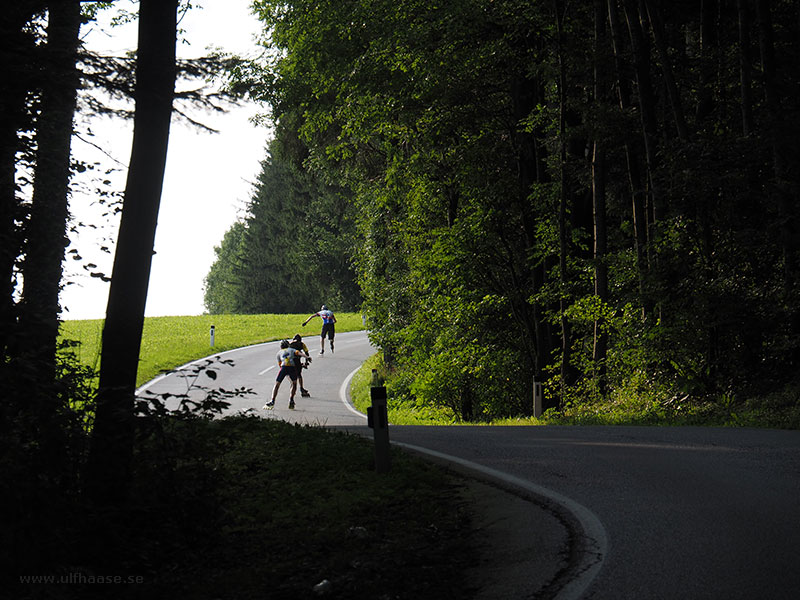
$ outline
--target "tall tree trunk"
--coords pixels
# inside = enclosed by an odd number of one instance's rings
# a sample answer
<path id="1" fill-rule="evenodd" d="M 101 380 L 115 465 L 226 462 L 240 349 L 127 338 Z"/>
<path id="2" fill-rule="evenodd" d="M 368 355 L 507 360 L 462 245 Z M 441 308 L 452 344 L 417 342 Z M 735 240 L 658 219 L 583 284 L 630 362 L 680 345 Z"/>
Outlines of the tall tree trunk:
<path id="1" fill-rule="evenodd" d="M 566 164 L 567 160 L 566 119 L 566 67 L 564 59 L 563 4 L 560 0 L 554 0 L 557 34 L 558 89 L 559 123 L 558 129 L 559 143 L 559 171 L 560 175 L 559 192 L 558 226 L 559 236 L 559 276 L 560 282 L 559 305 L 561 332 L 561 391 L 560 398 L 562 403 L 565 396 L 566 387 L 571 384 L 571 339 L 569 323 L 566 314 L 569 302 L 567 295 L 568 281 L 568 263 L 567 202 L 568 198 Z"/>
<path id="2" fill-rule="evenodd" d="M 644 145 L 647 169 L 648 197 L 648 203 L 645 213 L 647 223 L 648 239 L 650 238 L 649 232 L 657 217 L 656 203 L 657 195 L 654 176 L 657 165 L 657 121 L 655 107 L 655 97 L 652 87 L 650 72 L 650 56 L 649 47 L 643 32 L 642 21 L 643 17 L 635 0 L 624 0 L 624 7 L 633 56 Z"/>
<path id="3" fill-rule="evenodd" d="M 26 97 L 33 84 L 35 73 L 31 61 L 35 48 L 34 36 L 25 26 L 42 7 L 41 2 L 15 2 L 3 8 L 0 19 L 0 80 L 3 86 L 0 96 L 0 345 L 3 351 L 3 359 L 0 368 L 4 367 L 7 357 L 16 337 L 15 292 L 15 265 L 20 254 L 22 241 L 18 224 L 22 214 L 17 195 L 16 178 L 16 167 L 17 153 L 21 148 L 18 131 L 26 127 L 30 119 L 26 107 Z"/>
<path id="4" fill-rule="evenodd" d="M 740 72 L 740 89 L 742 124 L 742 132 L 744 136 L 749 136 L 753 130 L 752 74 L 750 47 L 751 40 L 750 31 L 750 24 L 751 14 L 748 0 L 737 0 Z"/>
<path id="5" fill-rule="evenodd" d="M 792 192 L 793 184 L 789 160 L 793 153 L 790 148 L 786 133 L 789 129 L 782 110 L 774 45 L 774 35 L 770 0 L 756 0 L 756 7 L 759 26 L 759 42 L 763 75 L 763 81 L 767 118 L 767 135 L 772 148 L 774 186 L 779 214 L 779 236 L 783 257 L 784 285 L 784 301 L 788 307 L 790 330 L 794 336 L 800 335 L 800 307 L 798 307 L 798 273 L 799 263 L 797 233 L 797 209 L 795 205 L 797 201 Z M 800 347 L 796 347 L 787 358 L 793 363 L 800 362 Z"/>
<path id="6" fill-rule="evenodd" d="M 591 172 L 593 213 L 593 232 L 594 244 L 593 253 L 595 277 L 595 293 L 604 306 L 608 301 L 608 266 L 606 260 L 607 249 L 605 152 L 602 141 L 596 137 L 593 144 Z M 594 102 L 599 107 L 606 102 L 606 87 L 608 78 L 605 69 L 604 53 L 606 46 L 606 27 L 607 13 L 605 9 L 605 0 L 594 0 Z M 605 395 L 606 363 L 608 337 L 603 317 L 597 317 L 594 326 L 593 361 L 601 395 Z"/>
<path id="7" fill-rule="evenodd" d="M 18 323 L 25 334 L 19 341 L 23 356 L 37 361 L 38 375 L 45 383 L 54 379 L 56 343 L 58 334 L 59 296 L 65 248 L 67 244 L 68 199 L 70 175 L 70 148 L 79 77 L 76 65 L 81 15 L 80 0 L 66 0 L 52 4 L 49 14 L 45 65 L 47 76 L 43 82 L 40 115 L 37 125 L 37 149 L 34 173 L 33 194 L 22 273 L 24 285 Z"/>
<path id="8" fill-rule="evenodd" d="M 523 131 L 518 126 L 514 133 L 517 168 L 517 191 L 520 216 L 525 238 L 526 256 L 533 253 L 537 243 L 537 235 L 535 218 L 529 198 L 535 183 L 543 183 L 547 176 L 542 146 L 537 139 L 537 133 Z M 535 379 L 542 381 L 543 358 L 549 356 L 552 348 L 547 331 L 548 325 L 542 316 L 544 312 L 538 304 L 529 307 L 526 298 L 520 302 L 521 309 L 517 313 L 525 330 L 524 350 Z M 522 78 L 511 85 L 511 93 L 515 124 L 525 120 L 542 100 L 543 93 L 540 82 L 529 78 Z M 524 290 L 524 297 L 538 294 L 544 283 L 542 265 L 532 265 L 527 273 L 531 290 Z"/>
<path id="9" fill-rule="evenodd" d="M 672 68 L 668 50 L 665 28 L 658 3 L 653 0 L 646 0 L 644 2 L 651 26 L 654 42 L 659 54 L 665 84 L 673 111 L 673 115 L 679 139 L 688 142 L 689 134 L 680 97 Z"/>
<path id="10" fill-rule="evenodd" d="M 715 108 L 715 103 L 713 95 L 713 83 L 717 69 L 716 63 L 719 49 L 718 18 L 718 0 L 701 0 L 701 49 L 700 82 L 699 97 L 696 116 L 698 124 L 709 117 Z"/>
<path id="11" fill-rule="evenodd" d="M 87 475 L 87 491 L 94 501 L 101 504 L 122 503 L 126 498 L 129 486 L 133 441 L 133 416 L 136 378 L 152 254 L 165 167 L 175 81 L 177 0 L 141 0 L 140 4 L 134 136 L 103 336 L 97 408 Z"/>
<path id="12" fill-rule="evenodd" d="M 773 173 L 778 199 L 781 227 L 781 241 L 784 257 L 784 274 L 786 290 L 792 289 L 797 281 L 797 273 L 798 269 L 796 253 L 794 214 L 792 199 L 786 189 L 789 171 L 787 157 L 791 155 L 785 146 L 784 137 L 784 117 L 782 112 L 775 55 L 773 23 L 770 0 L 757 0 L 756 5 L 759 28 L 759 43 L 761 59 L 764 94 L 767 116 L 767 133 L 773 152 Z"/>
<path id="13" fill-rule="evenodd" d="M 645 277 L 649 267 L 646 250 L 647 246 L 646 189 L 643 179 L 636 149 L 630 140 L 625 140 L 625 149 L 628 177 L 631 193 L 631 204 L 636 262 L 640 297 L 643 297 Z M 618 100 L 620 109 L 624 112 L 630 109 L 631 103 L 631 83 L 625 76 L 625 65 L 622 57 L 623 41 L 620 22 L 616 4 L 616 0 L 607 0 L 608 20 L 614 56 L 614 62 L 616 74 Z M 643 302 L 643 311 L 646 318 L 648 310 Z"/>

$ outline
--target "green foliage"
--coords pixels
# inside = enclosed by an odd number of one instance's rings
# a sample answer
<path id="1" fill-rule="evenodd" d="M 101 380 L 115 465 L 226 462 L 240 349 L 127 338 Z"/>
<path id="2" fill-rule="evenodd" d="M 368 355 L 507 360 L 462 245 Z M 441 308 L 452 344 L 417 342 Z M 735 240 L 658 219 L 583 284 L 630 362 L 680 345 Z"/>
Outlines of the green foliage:
<path id="1" fill-rule="evenodd" d="M 383 348 L 398 398 L 406 405 L 445 411 L 450 419 L 485 420 L 529 414 L 532 380 L 544 381 L 549 408 L 607 410 L 622 397 L 689 397 L 680 405 L 699 408 L 736 389 L 738 398 L 759 387 L 779 390 L 792 383 L 800 357 L 800 313 L 797 309 L 800 251 L 795 230 L 798 162 L 787 141 L 797 132 L 798 92 L 791 65 L 797 57 L 798 7 L 787 1 L 771 3 L 771 49 L 757 32 L 740 41 L 743 5 L 726 4 L 711 24 L 697 7 L 660 6 L 662 23 L 637 13 L 645 5 L 609 3 L 597 23 L 591 3 L 533 3 L 514 0 L 333 2 L 260 0 L 255 6 L 277 51 L 271 64 L 253 65 L 238 82 L 254 96 L 268 101 L 279 126 L 296 133 L 291 146 L 305 172 L 346 189 L 356 214 L 358 280 L 373 339 Z M 670 417 L 659 400 L 641 408 L 632 400 L 621 404 L 633 411 Z M 601 248 L 594 219 L 603 217 L 607 232 Z M 595 150 L 604 152 L 603 172 L 592 170 Z M 742 64 L 751 70 L 750 90 L 742 89 Z M 774 51 L 774 64 L 763 66 L 754 59 Z M 593 189 L 604 190 L 603 203 L 592 205 Z M 713 48 L 701 38 L 710 33 L 719 41 Z M 594 287 L 602 272 L 608 280 L 604 289 Z"/>
<path id="2" fill-rule="evenodd" d="M 205 280 L 205 304 L 210 313 L 250 314 L 310 311 L 319 305 L 321 297 L 327 303 L 348 310 L 355 309 L 360 301 L 352 266 L 353 244 L 353 211 L 344 190 L 325 184 L 305 170 L 291 147 L 294 133 L 284 128 L 279 130 L 279 137 L 271 145 L 269 157 L 262 162 L 262 168 L 245 220 L 234 224 L 226 234 L 220 247 L 215 249 L 217 256 Z"/>
<path id="3" fill-rule="evenodd" d="M 20 565 L 36 565 L 52 559 L 65 537 L 70 535 L 74 527 L 71 510 L 81 493 L 80 475 L 88 448 L 88 435 L 94 408 L 94 389 L 90 384 L 92 371 L 75 359 L 73 344 L 61 342 L 56 360 L 55 380 L 43 381 L 40 374 L 44 365 L 33 362 L 15 364 L 18 373 L 4 379 L 4 399 L 0 412 L 3 434 L 0 438 L 0 479 L 5 482 L 4 508 L 0 522 L 0 558 L 8 573 L 34 572 L 17 569 Z"/>
<path id="4" fill-rule="evenodd" d="M 369 358 L 352 378 L 350 391 L 352 404 L 365 415 L 371 403 L 370 392 L 373 368 L 378 372 L 380 385 L 387 385 L 387 401 L 389 422 L 393 425 L 433 425 L 452 424 L 454 420 L 451 411 L 437 406 L 427 405 L 420 402 L 409 393 L 409 388 L 413 380 L 401 372 L 392 371 L 384 364 L 382 355 L 378 353 Z"/>
<path id="5" fill-rule="evenodd" d="M 243 239 L 245 235 L 246 227 L 243 222 L 237 220 L 225 234 L 220 245 L 214 248 L 216 257 L 204 281 L 204 305 L 210 314 L 237 314 L 239 305 L 237 293 L 237 267 L 242 250 Z"/>

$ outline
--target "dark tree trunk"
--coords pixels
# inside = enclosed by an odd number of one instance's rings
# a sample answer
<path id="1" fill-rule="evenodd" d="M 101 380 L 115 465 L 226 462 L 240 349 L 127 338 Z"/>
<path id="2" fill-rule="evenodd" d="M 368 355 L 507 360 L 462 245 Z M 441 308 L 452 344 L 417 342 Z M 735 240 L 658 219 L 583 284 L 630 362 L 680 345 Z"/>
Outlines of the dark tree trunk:
<path id="1" fill-rule="evenodd" d="M 125 501 L 129 487 L 133 440 L 133 417 L 136 378 L 152 254 L 165 167 L 175 80 L 176 26 L 178 0 L 142 0 L 140 4 L 135 118 L 133 143 L 104 329 L 96 416 L 88 468 L 87 490 L 91 498 L 99 504 L 118 504 Z"/>
<path id="2" fill-rule="evenodd" d="M 713 93 L 713 87 L 715 78 L 719 42 L 718 25 L 718 0 L 701 0 L 701 21 L 700 25 L 701 37 L 701 60 L 700 73 L 701 77 L 697 110 L 697 119 L 698 123 L 708 118 L 716 108 Z"/>
<path id="3" fill-rule="evenodd" d="M 654 42 L 656 46 L 662 66 L 664 81 L 672 107 L 673 115 L 679 139 L 686 142 L 689 138 L 689 134 L 680 97 L 671 64 L 669 55 L 665 29 L 658 3 L 651 0 L 645 0 L 645 4 L 652 30 Z"/>
<path id="4" fill-rule="evenodd" d="M 767 114 L 767 135 L 772 148 L 773 170 L 773 183 L 779 214 L 779 238 L 783 256 L 784 290 L 784 301 L 788 308 L 788 318 L 790 331 L 793 336 L 800 336 L 800 308 L 798 304 L 798 271 L 800 264 L 798 253 L 797 226 L 796 188 L 797 182 L 793 180 L 790 161 L 794 153 L 789 146 L 797 141 L 788 139 L 787 131 L 791 131 L 783 112 L 778 70 L 775 56 L 774 33 L 770 0 L 757 0 L 756 5 L 759 28 L 759 42 L 763 75 L 764 94 Z M 796 347 L 786 357 L 792 363 L 800 362 L 800 347 Z"/>
<path id="5" fill-rule="evenodd" d="M 637 92 L 647 167 L 648 198 L 649 202 L 645 214 L 648 232 L 657 217 L 657 212 L 656 208 L 657 196 L 654 176 L 657 165 L 657 133 L 656 104 L 650 73 L 650 53 L 646 38 L 643 33 L 642 16 L 635 0 L 625 0 L 624 6 L 633 57 L 637 88 Z"/>
<path id="6" fill-rule="evenodd" d="M 559 192 L 558 226 L 559 238 L 559 274 L 560 284 L 559 305 L 561 332 L 561 384 L 560 403 L 564 399 L 566 388 L 572 383 L 571 354 L 571 336 L 569 323 L 566 314 L 569 303 L 567 292 L 569 280 L 567 254 L 569 250 L 567 224 L 568 193 L 567 182 L 566 97 L 566 67 L 564 59 L 563 6 L 561 0 L 554 0 L 557 38 L 558 88 L 559 124 L 558 128 L 559 146 L 559 171 L 560 175 Z"/>
<path id="7" fill-rule="evenodd" d="M 41 113 L 37 125 L 37 147 L 33 189 L 33 198 L 27 232 L 27 241 L 22 269 L 24 285 L 19 318 L 19 324 L 25 335 L 18 341 L 22 355 L 37 362 L 38 377 L 45 382 L 54 380 L 56 343 L 58 334 L 59 296 L 65 248 L 67 244 L 68 199 L 70 175 L 70 148 L 79 79 L 76 64 L 81 18 L 80 0 L 69 0 L 53 4 L 50 8 L 44 69 L 48 75 L 42 84 Z"/>
<path id="8" fill-rule="evenodd" d="M 631 193 L 631 205 L 638 280 L 640 296 L 644 294 L 644 281 L 649 267 L 647 259 L 647 220 L 645 211 L 646 201 L 646 187 L 643 180 L 637 151 L 632 141 L 626 140 L 625 149 L 628 177 Z M 616 74 L 618 100 L 620 108 L 623 112 L 629 109 L 631 105 L 631 83 L 625 75 L 625 64 L 622 57 L 623 41 L 620 22 L 615 0 L 608 0 L 607 4 L 612 45 L 614 53 L 614 62 Z"/>
<path id="9" fill-rule="evenodd" d="M 608 300 L 608 266 L 606 261 L 607 247 L 605 151 L 602 140 L 594 139 L 591 172 L 592 185 L 594 248 L 593 253 L 595 277 L 595 293 L 604 305 Z M 594 9 L 595 32 L 594 65 L 594 103 L 599 106 L 606 103 L 607 75 L 605 69 L 604 51 L 606 47 L 606 26 L 607 14 L 605 10 L 605 0 L 595 0 Z M 593 361 L 597 375 L 601 394 L 605 394 L 605 370 L 608 339 L 603 318 L 596 318 L 594 326 Z"/>
<path id="10" fill-rule="evenodd" d="M 751 41 L 750 26 L 751 12 L 748 5 L 748 0 L 737 0 L 738 16 L 739 49 L 740 71 L 740 89 L 742 124 L 742 132 L 744 136 L 749 136 L 753 130 L 752 74 L 750 45 Z"/>
<path id="11" fill-rule="evenodd" d="M 533 251 L 537 243 L 535 219 L 529 198 L 535 183 L 542 183 L 542 179 L 546 177 L 542 164 L 541 149 L 536 133 L 521 131 L 518 127 L 514 134 L 517 163 L 517 192 L 520 217 L 524 232 L 527 255 Z M 534 264 L 528 271 L 530 289 L 518 290 L 525 298 L 520 298 L 518 314 L 525 331 L 524 348 L 527 361 L 530 365 L 535 378 L 541 378 L 542 370 L 542 357 L 549 356 L 551 349 L 548 336 L 544 332 L 546 325 L 541 317 L 542 311 L 538 305 L 528 308 L 527 295 L 539 293 L 544 281 L 537 275 L 542 269 Z M 518 123 L 528 117 L 542 99 L 541 84 L 533 79 L 521 79 L 512 84 L 511 94 L 514 113 L 514 123 Z"/>

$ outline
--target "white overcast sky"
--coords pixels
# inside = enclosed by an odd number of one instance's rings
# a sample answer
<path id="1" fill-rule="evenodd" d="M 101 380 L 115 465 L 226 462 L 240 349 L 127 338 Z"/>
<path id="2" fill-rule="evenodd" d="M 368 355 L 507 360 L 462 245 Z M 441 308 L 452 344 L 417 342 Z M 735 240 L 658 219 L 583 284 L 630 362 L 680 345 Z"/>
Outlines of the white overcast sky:
<path id="1" fill-rule="evenodd" d="M 249 200 L 271 132 L 267 128 L 254 125 L 248 120 L 262 109 L 251 104 L 232 109 L 225 115 L 199 115 L 203 121 L 219 131 L 218 135 L 202 132 L 173 118 L 168 156 L 145 316 L 196 315 L 203 312 L 203 280 L 214 259 L 213 247 L 219 245 L 225 232 L 243 213 Z M 93 193 L 78 188 L 72 194 L 71 211 L 75 220 L 92 223 L 99 228 L 82 228 L 70 237 L 71 246 L 83 259 L 73 261 L 71 252 L 65 264 L 66 284 L 61 296 L 63 319 L 104 318 L 109 285 L 89 276 L 84 264 L 95 263 L 99 270 L 110 276 L 114 256 L 99 249 L 116 239 L 118 220 L 100 217 L 104 210 Z M 251 58 L 259 51 L 254 40 L 260 25 L 249 9 L 249 0 L 194 0 L 195 7 L 184 18 L 180 25 L 184 42 L 179 42 L 178 55 L 185 58 L 203 56 L 210 45 Z M 115 160 L 110 159 L 79 139 L 73 140 L 73 156 L 89 161 L 98 160 L 105 167 L 117 167 L 118 171 L 110 177 L 116 190 L 124 190 L 125 168 L 129 160 L 132 132 L 131 123 L 99 117 L 88 124 L 95 135 L 93 141 Z M 120 53 L 136 48 L 136 27 L 134 23 L 102 32 L 97 26 L 88 26 L 81 32 L 89 47 L 98 51 Z M 129 8 L 136 8 L 137 3 L 119 2 Z"/>

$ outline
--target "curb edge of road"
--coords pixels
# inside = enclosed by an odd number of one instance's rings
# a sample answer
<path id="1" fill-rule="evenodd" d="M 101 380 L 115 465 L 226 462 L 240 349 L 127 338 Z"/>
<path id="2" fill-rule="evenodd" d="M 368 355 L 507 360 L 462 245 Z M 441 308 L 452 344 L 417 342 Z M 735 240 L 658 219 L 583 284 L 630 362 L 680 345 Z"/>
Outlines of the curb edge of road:
<path id="1" fill-rule="evenodd" d="M 392 441 L 393 445 L 424 455 L 429 458 L 445 464 L 464 475 L 489 483 L 529 501 L 554 514 L 568 531 L 568 564 L 536 596 L 558 600 L 579 600 L 600 572 L 609 548 L 608 537 L 600 519 L 589 509 L 564 495 L 534 483 L 471 461 L 415 445 Z M 359 367 L 347 376 L 340 388 L 340 400 L 353 412 L 366 418 L 350 401 L 349 384 Z"/>
<path id="2" fill-rule="evenodd" d="M 234 353 L 246 349 L 262 346 L 276 342 L 274 339 L 273 341 L 265 342 L 226 350 L 210 354 L 204 357 L 192 360 L 177 367 L 164 371 L 135 389 L 135 394 L 138 395 L 146 391 L 151 387 L 163 379 L 174 373 L 187 369 L 197 364 L 217 358 L 225 354 Z"/>
<path id="3" fill-rule="evenodd" d="M 600 520 L 587 508 L 562 494 L 509 474 L 457 457 L 419 446 L 393 441 L 396 446 L 424 455 L 435 462 L 449 466 L 463 475 L 488 483 L 533 503 L 550 512 L 564 525 L 568 532 L 567 566 L 557 573 L 553 580 L 537 592 L 537 597 L 559 600 L 579 600 L 600 572 L 609 547 L 607 534 Z"/>

